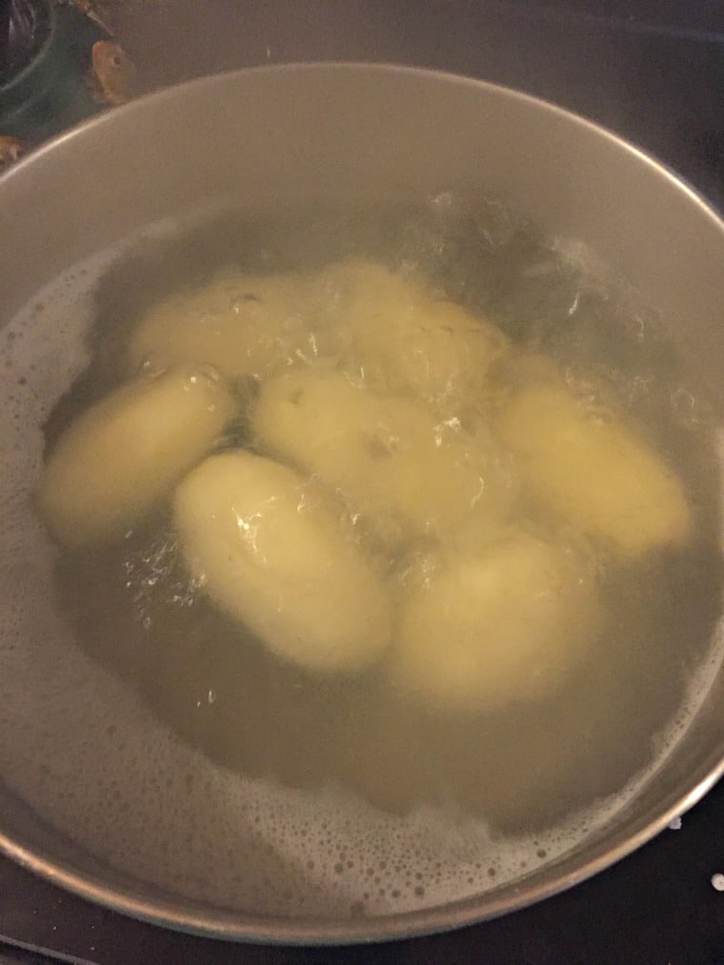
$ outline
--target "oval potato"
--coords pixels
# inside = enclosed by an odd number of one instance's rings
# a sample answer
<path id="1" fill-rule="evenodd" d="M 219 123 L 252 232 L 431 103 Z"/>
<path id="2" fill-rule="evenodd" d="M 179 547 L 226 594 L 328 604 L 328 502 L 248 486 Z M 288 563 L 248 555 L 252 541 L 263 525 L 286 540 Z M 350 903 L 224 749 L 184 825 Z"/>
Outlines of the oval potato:
<path id="1" fill-rule="evenodd" d="M 690 512 L 681 482 L 656 452 L 642 439 L 620 422 L 600 421 L 561 384 L 542 383 L 523 388 L 514 393 L 500 415 L 498 426 L 500 439 L 517 455 L 521 472 L 535 498 L 544 506 L 582 531 L 600 539 L 624 556 L 635 557 L 657 547 L 684 542 L 690 530 Z"/>
<path id="2" fill-rule="evenodd" d="M 361 259 L 351 259 L 327 268 L 321 275 L 338 292 L 335 308 L 341 327 L 349 329 L 349 350 L 352 360 L 372 383 L 389 390 L 406 390 L 447 411 L 455 411 L 474 404 L 484 386 L 487 371 L 492 363 L 507 350 L 507 340 L 499 329 L 453 302 L 437 297 L 426 285 L 377 263 Z"/>
<path id="3" fill-rule="evenodd" d="M 308 369 L 284 374 L 264 384 L 252 413 L 252 427 L 261 448 L 307 471 L 341 494 L 354 511 L 364 514 L 370 524 L 387 542 L 429 534 L 443 537 L 473 512 L 484 520 L 505 515 L 513 494 L 499 463 L 496 443 L 481 432 L 475 437 L 464 430 L 458 419 L 438 419 L 426 407 L 407 398 L 379 393 L 355 384 L 340 372 Z"/>
<path id="4" fill-rule="evenodd" d="M 307 328 L 305 318 L 311 299 L 308 281 L 299 274 L 225 274 L 195 291 L 177 294 L 153 306 L 141 320 L 131 336 L 127 364 L 132 372 L 147 362 L 153 368 L 185 363 L 212 365 L 229 378 L 250 376 L 263 377 L 301 358 L 314 358 L 319 350 L 317 339 Z"/>
<path id="5" fill-rule="evenodd" d="M 402 603 L 396 639 L 390 655 L 389 672 L 395 686 L 416 700 L 435 709 L 458 711 L 494 710 L 511 702 L 539 699 L 557 690 L 577 663 L 598 626 L 598 610 L 591 582 L 561 549 L 526 534 L 512 532 L 475 556 L 459 556 L 440 561 L 438 567 L 429 567 L 425 581 L 414 581 Z"/>
<path id="6" fill-rule="evenodd" d="M 38 494 L 39 509 L 55 537 L 70 547 L 90 543 L 121 535 L 172 489 L 178 479 L 207 453 L 235 413 L 235 404 L 223 382 L 210 374 L 191 369 L 174 370 L 153 378 L 142 378 L 125 385 L 81 414 L 61 436 L 45 467 Z"/>
<path id="7" fill-rule="evenodd" d="M 354 544 L 345 539 L 332 513 L 318 501 L 304 479 L 287 467 L 241 450 L 211 457 L 194 470 L 179 486 L 174 497 L 174 520 L 189 569 L 215 603 L 258 635 L 274 654 L 313 671 L 358 671 L 378 658 L 390 641 L 390 609 L 387 595 L 375 573 Z"/>

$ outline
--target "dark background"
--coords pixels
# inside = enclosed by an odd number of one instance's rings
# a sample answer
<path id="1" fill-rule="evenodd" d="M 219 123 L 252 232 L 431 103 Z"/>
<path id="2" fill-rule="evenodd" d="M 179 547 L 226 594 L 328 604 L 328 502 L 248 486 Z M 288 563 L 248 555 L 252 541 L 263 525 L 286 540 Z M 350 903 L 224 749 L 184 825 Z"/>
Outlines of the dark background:
<path id="1" fill-rule="evenodd" d="M 151 89 L 204 73 L 259 64 L 307 60 L 371 60 L 412 64 L 463 73 L 517 87 L 557 102 L 606 125 L 665 160 L 717 206 L 724 207 L 724 0 L 427 0 L 107 0 L 102 10 L 139 70 L 139 90 Z M 512 916 L 454 933 L 383 946 L 314 950 L 231 946 L 169 933 L 86 904 L 0 859 L 0 938 L 100 965 L 154 965 L 158 963 L 248 963 L 254 965 L 337 963 L 446 963 L 499 963 L 503 965 L 628 965 L 724 965 L 724 894 L 712 889 L 711 875 L 724 869 L 724 786 L 718 787 L 684 819 L 681 831 L 668 831 L 616 867 L 568 893 Z M 0 945 L 0 964 L 46 961 L 34 952 Z"/>

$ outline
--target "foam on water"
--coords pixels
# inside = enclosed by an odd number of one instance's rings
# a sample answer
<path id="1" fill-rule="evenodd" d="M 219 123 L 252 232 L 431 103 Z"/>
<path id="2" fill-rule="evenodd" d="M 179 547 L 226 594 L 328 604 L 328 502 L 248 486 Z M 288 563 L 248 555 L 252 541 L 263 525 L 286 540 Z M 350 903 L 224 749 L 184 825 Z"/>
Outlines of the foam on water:
<path id="1" fill-rule="evenodd" d="M 189 747 L 152 716 L 134 693 L 81 652 L 54 608 L 53 568 L 55 551 L 33 513 L 30 498 L 42 464 L 42 421 L 88 361 L 83 339 L 91 322 L 92 304 L 87 292 L 111 259 L 99 256 L 50 285 L 1 335 L 0 437 L 4 470 L 0 479 L 0 503 L 4 525 L 0 535 L 0 606 L 4 615 L 0 646 L 0 772 L 7 784 L 45 819 L 91 853 L 119 869 L 183 895 L 247 912 L 337 916 L 408 911 L 468 897 L 526 875 L 579 844 L 630 800 L 671 751 L 696 712 L 720 663 L 722 647 L 718 645 L 690 684 L 687 698 L 667 732 L 658 735 L 656 761 L 618 794 L 546 834 L 501 840 L 490 833 L 484 822 L 433 807 L 420 807 L 405 818 L 387 815 L 348 793 L 333 789 L 303 791 L 225 771 Z"/>

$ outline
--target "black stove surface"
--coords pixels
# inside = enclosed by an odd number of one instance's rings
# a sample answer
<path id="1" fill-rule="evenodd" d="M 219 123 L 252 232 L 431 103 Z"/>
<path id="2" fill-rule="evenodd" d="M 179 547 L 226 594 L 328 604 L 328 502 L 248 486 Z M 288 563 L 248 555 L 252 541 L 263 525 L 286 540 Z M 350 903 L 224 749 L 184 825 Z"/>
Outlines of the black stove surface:
<path id="1" fill-rule="evenodd" d="M 411 64 L 462 73 L 513 86 L 552 100 L 604 124 L 663 159 L 717 206 L 724 207 L 724 0 L 548 0 L 264 0 L 98 0 L 102 13 L 137 66 L 139 89 L 147 90 L 209 72 L 259 64 L 321 60 L 370 60 Z M 85 903 L 0 858 L 0 964 L 45 961 L 38 953 L 101 965 L 155 965 L 159 963 L 248 963 L 252 965 L 332 963 L 499 963 L 503 965 L 629 965 L 724 965 L 724 894 L 713 888 L 711 877 L 724 871 L 724 785 L 718 787 L 684 819 L 682 829 L 667 831 L 615 867 L 567 893 L 506 918 L 448 934 L 387 945 L 336 949 L 287 949 L 228 945 L 169 932 Z"/>

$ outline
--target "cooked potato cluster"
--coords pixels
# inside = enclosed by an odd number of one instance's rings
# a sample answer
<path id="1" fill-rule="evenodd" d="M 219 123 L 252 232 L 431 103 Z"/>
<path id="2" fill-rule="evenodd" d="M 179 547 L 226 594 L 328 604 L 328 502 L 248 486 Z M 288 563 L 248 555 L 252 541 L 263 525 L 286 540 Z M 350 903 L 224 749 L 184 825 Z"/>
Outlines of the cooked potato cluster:
<path id="1" fill-rule="evenodd" d="M 521 701 L 542 699 L 564 685 L 604 624 L 595 579 L 579 548 L 587 542 L 629 562 L 687 539 L 692 523 L 682 484 L 664 460 L 620 418 L 600 420 L 569 390 L 550 358 L 524 356 L 492 323 L 445 299 L 425 280 L 365 259 L 349 259 L 316 272 L 221 276 L 202 288 L 167 299 L 143 316 L 130 338 L 122 373 L 145 372 L 82 414 L 65 432 L 48 458 L 37 501 L 53 536 L 72 547 L 121 537 L 167 501 L 188 571 L 213 604 L 251 631 L 274 656 L 315 673 L 355 673 L 374 666 L 392 688 L 436 711 L 479 712 Z M 248 427 L 248 446 L 229 449 L 229 424 Z M 405 559 L 425 560 L 415 579 L 405 577 Z"/>

